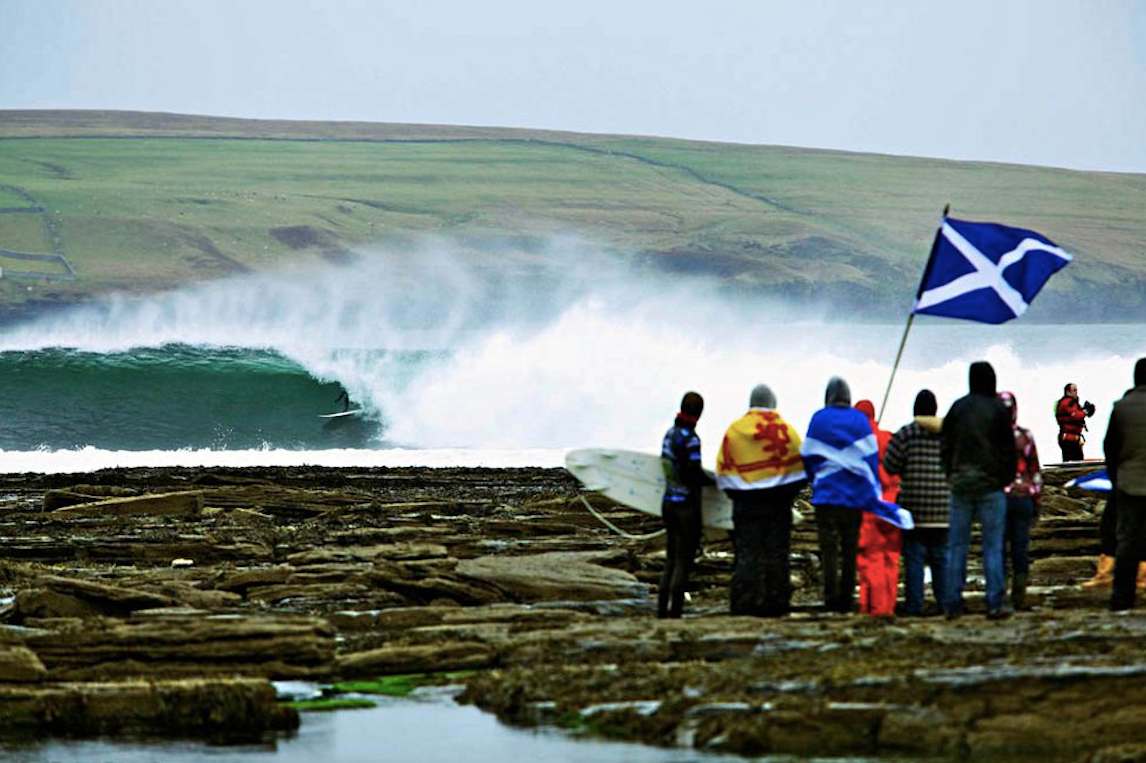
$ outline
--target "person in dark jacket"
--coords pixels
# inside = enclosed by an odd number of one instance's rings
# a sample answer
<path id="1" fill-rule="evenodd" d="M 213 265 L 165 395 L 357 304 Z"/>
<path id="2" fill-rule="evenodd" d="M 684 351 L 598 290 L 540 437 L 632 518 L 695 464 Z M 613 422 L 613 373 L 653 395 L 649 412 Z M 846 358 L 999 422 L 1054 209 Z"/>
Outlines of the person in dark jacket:
<path id="1" fill-rule="evenodd" d="M 914 421 L 893 434 L 882 464 L 888 473 L 900 476 L 898 503 L 912 512 L 916 528 L 903 532 L 905 568 L 905 590 L 904 615 L 921 615 L 923 610 L 925 566 L 930 568 L 933 594 L 941 610 L 946 605 L 945 590 L 949 511 L 949 490 L 941 459 L 940 420 L 936 417 L 937 403 L 935 396 L 929 389 L 919 391 L 914 404 Z"/>
<path id="2" fill-rule="evenodd" d="M 1077 387 L 1075 383 L 1069 383 L 1064 386 L 1064 394 L 1055 405 L 1055 414 L 1059 428 L 1058 441 L 1064 462 L 1085 460 L 1082 448 L 1085 441 L 1084 431 L 1087 427 L 1085 419 L 1095 413 L 1095 407 L 1090 401 L 1080 405 Z"/>
<path id="3" fill-rule="evenodd" d="M 1140 358 L 1134 368 L 1134 388 L 1128 391 L 1113 407 L 1104 442 L 1104 449 L 1107 472 L 1111 479 L 1117 504 L 1117 541 L 1111 609 L 1117 611 L 1130 609 L 1134 605 L 1136 580 L 1140 562 L 1146 558 L 1146 358 Z"/>
<path id="4" fill-rule="evenodd" d="M 681 618 L 688 578 L 700 543 L 702 533 L 701 508 L 701 489 L 715 483 L 701 467 L 701 443 L 695 429 L 704 407 L 703 397 L 695 392 L 688 392 L 684 396 L 673 426 L 663 438 L 661 459 L 666 479 L 666 487 L 662 502 L 662 516 L 666 530 L 666 559 L 658 593 L 658 618 Z"/>
<path id="5" fill-rule="evenodd" d="M 991 620 L 1010 616 L 1011 611 L 1005 604 L 1005 582 L 1003 552 L 1006 512 L 1004 488 L 1014 480 L 1017 463 L 1010 413 L 996 397 L 996 377 L 991 364 L 981 361 L 971 364 L 969 372 L 969 394 L 954 402 L 944 419 L 942 430 L 941 460 L 950 486 L 950 514 L 945 611 L 949 618 L 959 617 L 963 610 L 963 596 L 972 522 L 977 514 L 981 523 L 983 564 L 986 580 L 987 615 Z"/>

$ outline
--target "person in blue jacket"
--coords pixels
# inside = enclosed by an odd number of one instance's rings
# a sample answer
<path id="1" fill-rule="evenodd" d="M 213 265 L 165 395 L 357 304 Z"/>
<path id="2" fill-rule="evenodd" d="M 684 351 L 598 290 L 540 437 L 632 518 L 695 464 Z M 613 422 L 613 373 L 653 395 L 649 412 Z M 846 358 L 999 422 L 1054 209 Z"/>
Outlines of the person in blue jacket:
<path id="1" fill-rule="evenodd" d="M 685 592 L 689 575 L 700 544 L 702 532 L 701 511 L 701 489 L 706 485 L 714 484 L 714 480 L 705 473 L 701 465 L 701 444 L 695 428 L 704 408 L 703 398 L 697 392 L 688 392 L 683 397 L 674 424 L 663 437 L 661 458 L 666 480 L 666 487 L 662 502 L 662 516 L 666 530 L 666 559 L 658 593 L 657 617 L 662 618 L 678 618 L 682 615 Z"/>

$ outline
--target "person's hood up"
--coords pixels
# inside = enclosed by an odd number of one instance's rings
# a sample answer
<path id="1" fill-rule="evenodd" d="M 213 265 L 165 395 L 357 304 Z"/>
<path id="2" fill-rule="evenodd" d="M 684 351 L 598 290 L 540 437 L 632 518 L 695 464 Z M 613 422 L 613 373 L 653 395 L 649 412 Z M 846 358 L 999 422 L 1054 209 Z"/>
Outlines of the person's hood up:
<path id="1" fill-rule="evenodd" d="M 875 420 L 875 410 L 874 405 L 871 400 L 864 399 L 857 402 L 854 407 L 866 415 L 869 420 L 874 424 Z"/>
<path id="2" fill-rule="evenodd" d="M 1137 360 L 1134 370 L 1134 383 L 1136 387 L 1146 385 L 1146 357 Z"/>
<path id="3" fill-rule="evenodd" d="M 971 364 L 969 371 L 969 389 L 971 393 L 985 395 L 993 397 L 996 395 L 996 376 L 993 368 L 987 361 L 979 361 Z"/>
<path id="4" fill-rule="evenodd" d="M 752 391 L 750 397 L 750 408 L 762 408 L 774 410 L 776 407 L 776 396 L 767 384 L 758 384 Z"/>
<path id="5" fill-rule="evenodd" d="M 830 380 L 827 386 L 825 396 L 825 406 L 846 407 L 850 407 L 851 401 L 850 388 L 845 380 L 837 376 L 833 376 Z"/>
<path id="6" fill-rule="evenodd" d="M 998 392 L 998 398 L 1009 411 L 1012 425 L 1017 425 L 1017 401 L 1013 393 L 1006 391 Z"/>

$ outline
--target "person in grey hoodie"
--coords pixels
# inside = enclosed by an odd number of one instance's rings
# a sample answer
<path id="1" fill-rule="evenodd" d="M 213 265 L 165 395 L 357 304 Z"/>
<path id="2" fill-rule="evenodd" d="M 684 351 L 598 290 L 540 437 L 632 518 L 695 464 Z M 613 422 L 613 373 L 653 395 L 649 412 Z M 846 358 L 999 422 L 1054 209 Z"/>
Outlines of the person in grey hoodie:
<path id="1" fill-rule="evenodd" d="M 945 612 L 950 619 L 961 616 L 972 522 L 977 515 L 981 523 L 983 565 L 986 579 L 987 616 L 990 620 L 1008 617 L 1012 612 L 1005 604 L 1005 578 L 1003 552 L 1006 512 L 1004 488 L 1014 480 L 1017 464 L 1010 413 L 996 396 L 996 376 L 990 364 L 979 360 L 969 368 L 969 394 L 954 402 L 943 420 L 941 458 L 951 491 L 949 526 Z"/>
<path id="2" fill-rule="evenodd" d="M 1104 442 L 1104 448 L 1107 472 L 1111 479 L 1117 504 L 1117 541 L 1113 587 L 1110 606 L 1113 611 L 1127 610 L 1134 607 L 1136 580 L 1140 562 L 1146 559 L 1146 358 L 1140 358 L 1134 368 L 1134 386 L 1113 407 Z"/>

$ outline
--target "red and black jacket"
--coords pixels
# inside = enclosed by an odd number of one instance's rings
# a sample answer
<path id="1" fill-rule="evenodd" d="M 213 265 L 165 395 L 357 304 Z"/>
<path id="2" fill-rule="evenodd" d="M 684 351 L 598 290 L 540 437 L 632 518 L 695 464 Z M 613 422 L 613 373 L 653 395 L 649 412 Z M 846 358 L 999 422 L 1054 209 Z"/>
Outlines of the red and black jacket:
<path id="1" fill-rule="evenodd" d="M 1065 394 L 1056 405 L 1056 417 L 1059 428 L 1059 441 L 1073 442 L 1081 440 L 1083 431 L 1086 427 L 1085 419 L 1087 414 L 1080 406 L 1077 398 Z"/>

